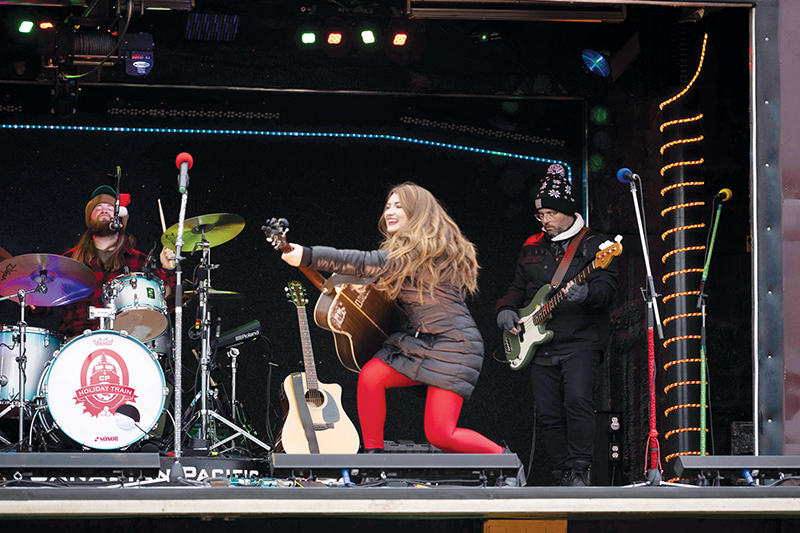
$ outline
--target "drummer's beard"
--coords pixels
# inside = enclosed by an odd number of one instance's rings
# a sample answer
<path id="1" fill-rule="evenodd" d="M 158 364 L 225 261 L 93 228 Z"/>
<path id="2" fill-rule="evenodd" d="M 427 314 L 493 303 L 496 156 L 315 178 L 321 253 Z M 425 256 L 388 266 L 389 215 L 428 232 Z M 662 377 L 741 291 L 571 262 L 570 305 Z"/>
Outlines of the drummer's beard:
<path id="1" fill-rule="evenodd" d="M 103 237 L 109 236 L 115 233 L 121 232 L 121 228 L 115 231 L 110 228 L 110 223 L 105 221 L 101 219 L 95 219 L 89 221 L 88 229 L 91 234 Z"/>

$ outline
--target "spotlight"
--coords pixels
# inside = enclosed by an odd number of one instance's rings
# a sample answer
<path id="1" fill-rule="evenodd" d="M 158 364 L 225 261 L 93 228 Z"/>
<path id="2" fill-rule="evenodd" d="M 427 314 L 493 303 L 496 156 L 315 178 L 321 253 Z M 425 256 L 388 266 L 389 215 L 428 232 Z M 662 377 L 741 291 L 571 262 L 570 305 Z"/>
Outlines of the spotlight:
<path id="1" fill-rule="evenodd" d="M 420 58 L 425 48 L 425 27 L 421 22 L 413 20 L 406 20 L 397 18 L 390 21 L 385 30 L 384 45 L 384 52 L 390 59 L 400 64 L 407 65 Z"/>
<path id="2" fill-rule="evenodd" d="M 24 20 L 20 22 L 18 29 L 19 32 L 22 33 L 26 34 L 31 32 L 34 26 L 33 22 L 29 20 Z"/>
<path id="3" fill-rule="evenodd" d="M 603 55 L 590 49 L 585 49 L 582 53 L 582 58 L 585 65 L 591 72 L 601 77 L 606 77 L 610 75 L 611 71 L 608 61 Z"/>
<path id="4" fill-rule="evenodd" d="M 352 45 L 352 30 L 343 20 L 336 17 L 332 17 L 327 20 L 322 29 L 322 47 L 324 52 L 331 57 L 344 57 L 349 51 Z"/>
<path id="5" fill-rule="evenodd" d="M 320 46 L 320 29 L 316 26 L 305 22 L 298 27 L 296 35 L 296 44 L 299 49 L 309 50 L 316 49 Z"/>
<path id="6" fill-rule="evenodd" d="M 153 39 L 150 34 L 140 33 L 142 34 L 129 34 L 125 36 L 124 41 L 119 45 L 120 57 L 125 57 L 126 69 L 126 74 L 133 76 L 147 76 L 153 67 L 154 57 L 153 51 L 154 47 Z"/>
<path id="7" fill-rule="evenodd" d="M 383 40 L 382 33 L 379 27 L 376 23 L 369 21 L 363 21 L 356 25 L 354 31 L 358 38 L 356 41 L 358 47 L 363 50 L 372 51 L 379 49 Z"/>
<path id="8" fill-rule="evenodd" d="M 374 32 L 370 30 L 365 30 L 361 32 L 362 43 L 367 44 L 373 44 L 376 42 L 376 38 Z"/>

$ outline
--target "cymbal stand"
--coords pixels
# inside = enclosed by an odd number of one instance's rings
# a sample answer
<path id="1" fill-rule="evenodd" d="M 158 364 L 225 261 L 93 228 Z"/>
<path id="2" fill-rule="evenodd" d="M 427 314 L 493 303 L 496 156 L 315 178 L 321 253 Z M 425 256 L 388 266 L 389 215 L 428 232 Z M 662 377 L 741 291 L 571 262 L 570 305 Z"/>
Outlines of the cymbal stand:
<path id="1" fill-rule="evenodd" d="M 24 396 L 26 377 L 25 373 L 27 360 L 25 343 L 26 343 L 27 324 L 25 319 L 26 295 L 33 293 L 47 293 L 47 288 L 45 280 L 47 279 L 47 270 L 41 270 L 37 282 L 37 288 L 27 291 L 21 289 L 16 293 L 18 294 L 0 298 L 0 302 L 14 297 L 18 298 L 20 306 L 20 320 L 18 324 L 19 330 L 18 335 L 19 347 L 19 354 L 16 360 L 19 368 L 18 377 L 18 397 L 17 402 L 19 423 L 18 428 L 19 434 L 18 446 L 22 451 L 25 439 L 24 422 Z M 0 418 L 12 409 L 14 405 L 14 403 L 0 414 Z"/>
<path id="2" fill-rule="evenodd" d="M 211 271 L 219 266 L 211 264 L 210 253 L 211 244 L 205 239 L 205 230 L 201 225 L 191 230 L 201 233 L 201 241 L 196 244 L 195 248 L 202 247 L 202 257 L 199 272 L 200 281 L 197 291 L 199 299 L 201 322 L 201 355 L 200 359 L 201 369 L 201 404 L 200 419 L 201 423 L 199 439 L 209 443 L 208 450 L 214 450 L 240 436 L 252 441 L 266 450 L 271 452 L 271 447 L 225 418 L 218 413 L 208 408 L 208 399 L 210 376 L 211 339 L 212 323 L 208 295 L 211 288 Z M 227 426 L 232 430 L 233 434 L 223 440 L 212 443 L 209 429 L 211 418 Z"/>

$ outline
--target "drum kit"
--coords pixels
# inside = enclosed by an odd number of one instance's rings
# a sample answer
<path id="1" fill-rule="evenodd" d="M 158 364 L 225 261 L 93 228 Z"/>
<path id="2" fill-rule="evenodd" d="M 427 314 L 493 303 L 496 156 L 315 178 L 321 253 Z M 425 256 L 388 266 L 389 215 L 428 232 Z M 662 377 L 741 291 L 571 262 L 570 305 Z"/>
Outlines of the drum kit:
<path id="1" fill-rule="evenodd" d="M 100 290 L 104 307 L 89 309 L 89 318 L 99 320 L 99 328 L 67 340 L 45 329 L 27 326 L 26 306 L 53 307 L 67 305 L 91 296 L 100 283 L 91 269 L 82 263 L 60 255 L 30 254 L 12 257 L 0 247 L 0 301 L 13 300 L 20 305 L 20 321 L 16 324 L 0 328 L 0 419 L 18 419 L 20 450 L 33 451 L 36 437 L 45 443 L 99 450 L 124 449 L 148 437 L 166 411 L 170 391 L 159 358 L 172 353 L 172 332 L 164 282 L 149 272 L 126 273 L 104 284 Z M 198 438 L 211 440 L 209 428 L 212 418 L 230 427 L 233 433 L 226 441 L 242 436 L 269 450 L 269 446 L 256 439 L 208 408 L 212 338 L 211 301 L 240 298 L 238 293 L 211 289 L 211 271 L 219 266 L 211 264 L 210 249 L 232 239 L 244 228 L 244 220 L 236 214 L 214 214 L 187 219 L 183 227 L 181 250 L 202 251 L 195 289 L 184 294 L 198 300 L 201 347 L 201 409 L 196 420 L 180 427 L 201 426 Z M 161 240 L 165 247 L 176 249 L 179 225 L 175 225 L 164 231 Z M 0 441 L 8 447 L 14 444 L 0 433 Z"/>

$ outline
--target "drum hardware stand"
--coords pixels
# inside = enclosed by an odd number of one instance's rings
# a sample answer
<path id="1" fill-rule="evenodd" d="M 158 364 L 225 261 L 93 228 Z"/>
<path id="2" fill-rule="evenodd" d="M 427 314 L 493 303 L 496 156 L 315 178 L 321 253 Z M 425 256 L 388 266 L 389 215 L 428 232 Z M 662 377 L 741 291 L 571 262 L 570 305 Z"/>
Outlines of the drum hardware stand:
<path id="1" fill-rule="evenodd" d="M 18 324 L 19 330 L 18 334 L 19 338 L 14 340 L 19 342 L 19 355 L 16 359 L 19 368 L 18 393 L 18 400 L 0 414 L 0 419 L 4 416 L 16 405 L 18 408 L 19 417 L 18 434 L 19 437 L 18 446 L 22 451 L 25 441 L 24 420 L 25 401 L 24 398 L 24 391 L 26 379 L 25 373 L 27 360 L 25 344 L 26 342 L 27 324 L 25 319 L 26 295 L 33 293 L 47 293 L 46 279 L 48 279 L 47 270 L 40 270 L 36 288 L 28 291 L 20 289 L 16 295 L 12 295 L 0 298 L 0 302 L 15 297 L 19 298 L 20 310 L 20 320 Z"/>
<path id="2" fill-rule="evenodd" d="M 208 450 L 213 450 L 240 436 L 253 441 L 267 451 L 271 451 L 271 447 L 228 420 L 213 410 L 209 409 L 208 402 L 210 371 L 211 339 L 211 311 L 208 299 L 208 295 L 211 288 L 211 270 L 217 269 L 219 265 L 213 265 L 210 258 L 211 246 L 205 236 L 205 230 L 202 225 L 191 230 L 201 234 L 201 241 L 195 245 L 195 249 L 202 247 L 202 255 L 200 268 L 198 272 L 201 279 L 197 289 L 200 301 L 201 329 L 201 355 L 200 359 L 201 371 L 201 406 L 200 413 L 201 429 L 198 440 L 210 444 L 211 440 L 209 432 L 209 427 L 211 418 L 229 427 L 234 433 L 230 436 L 209 446 Z M 234 374 L 234 388 L 235 386 L 235 372 Z"/>
<path id="3" fill-rule="evenodd" d="M 232 420 L 235 424 L 237 421 L 236 398 L 236 386 L 237 380 L 236 376 L 237 372 L 237 359 L 240 351 L 235 347 L 228 348 L 228 355 L 231 360 L 232 383 L 231 404 L 231 414 Z"/>

